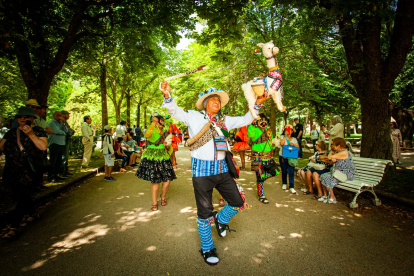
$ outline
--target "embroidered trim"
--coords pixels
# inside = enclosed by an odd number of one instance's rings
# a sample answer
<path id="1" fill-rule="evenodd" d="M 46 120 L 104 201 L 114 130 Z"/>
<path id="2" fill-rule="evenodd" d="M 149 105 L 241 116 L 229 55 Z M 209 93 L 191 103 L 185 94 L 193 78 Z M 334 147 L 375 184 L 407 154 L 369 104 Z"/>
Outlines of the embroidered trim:
<path id="1" fill-rule="evenodd" d="M 204 227 L 208 225 L 209 227 L 210 225 L 210 227 L 214 225 L 214 219 L 215 218 L 211 217 L 207 219 L 202 219 L 198 217 L 196 218 L 198 218 L 197 223 L 197 227 L 201 227 L 200 226 L 204 228 Z M 202 225 L 198 222 L 203 221 L 203 224 Z"/>
<path id="2" fill-rule="evenodd" d="M 259 111 L 261 109 L 262 105 L 263 104 L 258 105 L 256 102 L 254 105 L 254 110 Z"/>
<path id="3" fill-rule="evenodd" d="M 269 72 L 276 70 L 280 69 L 279 68 L 279 67 L 277 64 L 276 66 L 269 68 Z"/>
<path id="4" fill-rule="evenodd" d="M 164 96 L 164 103 L 168 104 L 168 103 L 172 102 L 173 99 L 171 95 L 169 98 L 165 98 Z"/>

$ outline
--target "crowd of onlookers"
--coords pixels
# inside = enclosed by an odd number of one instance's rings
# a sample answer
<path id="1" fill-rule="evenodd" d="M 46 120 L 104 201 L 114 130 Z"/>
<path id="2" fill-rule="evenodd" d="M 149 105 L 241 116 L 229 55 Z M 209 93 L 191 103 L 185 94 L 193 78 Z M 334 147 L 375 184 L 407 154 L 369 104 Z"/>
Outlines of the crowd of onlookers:
<path id="1" fill-rule="evenodd" d="M 10 124 L 9 128 L 3 127 L 0 132 L 0 156 L 5 155 L 6 160 L 1 181 L 10 187 L 16 204 L 13 214 L 12 222 L 3 239 L 16 239 L 20 227 L 26 226 L 39 218 L 31 196 L 32 192 L 37 189 L 48 189 L 44 184 L 43 175 L 47 172 L 47 182 L 52 183 L 58 183 L 73 175 L 69 170 L 69 156 L 72 136 L 76 133 L 69 124 L 70 112 L 63 110 L 54 112 L 53 117 L 48 123 L 45 119 L 48 106 L 39 103 L 34 99 L 30 99 L 18 111 Z M 123 120 L 116 128 L 116 132 L 112 135 L 112 127 L 108 125 L 103 127 L 104 133 L 102 140 L 102 149 L 105 159 L 105 176 L 104 180 L 111 181 L 115 180 L 111 175 L 114 160 L 118 159 L 122 160 L 121 171 L 137 166 L 136 161 L 142 143 L 141 138 L 142 133 L 140 127 L 127 128 L 127 123 Z M 83 117 L 83 123 L 81 127 L 82 143 L 84 148 L 81 168 L 89 168 L 96 133 L 99 123 L 91 127 L 92 117 L 88 115 Z"/>

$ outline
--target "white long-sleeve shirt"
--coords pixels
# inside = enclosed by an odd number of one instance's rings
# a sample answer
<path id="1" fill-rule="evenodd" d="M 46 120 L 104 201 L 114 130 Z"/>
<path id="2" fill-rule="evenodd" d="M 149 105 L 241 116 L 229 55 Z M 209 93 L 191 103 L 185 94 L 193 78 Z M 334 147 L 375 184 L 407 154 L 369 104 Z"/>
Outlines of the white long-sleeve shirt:
<path id="1" fill-rule="evenodd" d="M 90 127 L 88 123 L 84 122 L 81 127 L 81 130 L 84 142 L 85 141 L 91 141 L 91 137 L 93 136 L 93 132 L 91 127 Z"/>
<path id="2" fill-rule="evenodd" d="M 192 137 L 201 131 L 204 126 L 209 120 L 207 116 L 200 112 L 192 110 L 186 111 L 179 107 L 177 105 L 173 99 L 169 98 L 164 100 L 163 107 L 167 108 L 168 112 L 171 116 L 173 118 L 184 123 L 187 127 L 188 125 L 189 136 Z M 214 160 L 215 156 L 215 148 L 213 139 L 212 139 L 201 147 L 195 150 L 192 150 L 191 153 L 192 158 L 203 160 Z M 236 117 L 226 116 L 224 123 L 228 131 L 234 128 L 239 128 L 245 126 L 247 126 L 252 123 L 254 119 L 250 111 L 243 116 Z M 217 160 L 223 160 L 225 157 L 225 151 L 217 151 Z M 256 106 L 255 109 L 258 115 L 260 106 Z"/>

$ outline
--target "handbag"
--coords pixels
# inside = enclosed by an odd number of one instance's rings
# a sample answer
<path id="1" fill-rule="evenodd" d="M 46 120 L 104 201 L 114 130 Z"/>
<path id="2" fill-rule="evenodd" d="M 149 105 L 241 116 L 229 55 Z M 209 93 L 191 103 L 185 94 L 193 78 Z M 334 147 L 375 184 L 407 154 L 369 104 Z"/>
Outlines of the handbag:
<path id="1" fill-rule="evenodd" d="M 299 166 L 298 165 L 298 159 L 296 158 L 287 158 L 288 160 L 288 164 L 293 167 Z"/>
<path id="2" fill-rule="evenodd" d="M 228 166 L 229 172 L 232 178 L 239 178 L 239 171 L 240 171 L 238 166 L 236 162 L 233 157 L 233 155 L 230 151 L 226 151 L 225 154 L 225 159 Z"/>
<path id="3" fill-rule="evenodd" d="M 326 166 L 323 164 L 321 164 L 310 162 L 306 165 L 309 167 L 311 167 L 317 170 L 321 170 L 325 169 Z"/>
<path id="4" fill-rule="evenodd" d="M 252 160 L 251 163 L 251 171 L 258 171 L 260 168 L 260 162 L 262 161 L 258 160 Z M 263 154 L 268 142 L 267 140 L 266 143 L 262 152 L 262 154 Z"/>
<path id="5" fill-rule="evenodd" d="M 216 150 L 219 151 L 228 151 L 227 143 L 226 141 L 226 137 L 224 136 L 217 136 L 213 137 L 216 146 Z"/>
<path id="6" fill-rule="evenodd" d="M 299 166 L 298 165 L 298 158 L 299 148 L 297 147 L 289 146 L 290 142 L 287 138 L 287 141 L 288 145 L 283 145 L 282 148 L 282 157 L 287 158 L 288 160 L 288 164 L 293 167 Z"/>
<path id="7" fill-rule="evenodd" d="M 43 153 L 27 154 L 29 153 L 25 152 L 20 140 L 20 133 L 18 127 L 17 130 L 17 142 L 20 149 L 27 158 L 28 161 L 30 166 L 31 170 L 36 173 L 43 173 L 41 174 L 48 172 L 50 168 L 50 163 L 45 154 Z"/>
<path id="8" fill-rule="evenodd" d="M 224 142 L 225 148 L 225 160 L 227 164 L 229 173 L 232 178 L 239 178 L 239 169 L 237 164 L 233 157 L 233 154 L 228 150 L 229 148 L 224 136 L 214 136 L 213 139 L 216 150 L 216 151 L 223 151 L 224 147 L 222 142 Z M 219 145 L 221 149 L 220 150 L 218 149 L 218 145 Z M 215 138 L 220 138 L 218 139 Z"/>
<path id="9" fill-rule="evenodd" d="M 282 148 L 282 157 L 289 158 L 296 158 L 297 160 L 299 153 L 299 149 L 298 147 L 294 147 L 289 145 L 290 143 L 288 139 L 287 141 L 288 145 L 283 145 Z"/>
<path id="10" fill-rule="evenodd" d="M 332 176 L 340 182 L 346 182 L 348 178 L 346 174 L 340 171 L 335 169 L 335 164 L 333 170 L 333 174 Z"/>
<path id="11" fill-rule="evenodd" d="M 278 167 L 276 161 L 272 158 L 267 162 L 265 163 L 268 163 L 263 165 L 264 171 L 268 173 L 273 176 L 277 176 L 280 172 L 279 173 Z"/>

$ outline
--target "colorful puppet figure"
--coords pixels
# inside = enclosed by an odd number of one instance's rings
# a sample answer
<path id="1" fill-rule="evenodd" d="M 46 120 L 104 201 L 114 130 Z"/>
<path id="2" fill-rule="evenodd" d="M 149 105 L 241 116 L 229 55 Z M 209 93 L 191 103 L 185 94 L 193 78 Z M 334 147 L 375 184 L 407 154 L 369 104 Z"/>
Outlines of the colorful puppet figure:
<path id="1" fill-rule="evenodd" d="M 272 143 L 273 137 L 272 133 L 269 127 L 267 127 L 268 123 L 268 120 L 264 114 L 260 114 L 259 119 L 249 126 L 247 134 L 253 141 L 252 152 L 252 161 L 258 161 L 259 165 L 258 170 L 256 170 L 257 185 L 257 189 L 259 201 L 265 204 L 269 203 L 265 196 L 264 189 L 264 182 L 268 179 L 277 175 L 280 173 L 278 169 L 276 163 L 272 157 L 272 151 L 276 146 Z"/>

